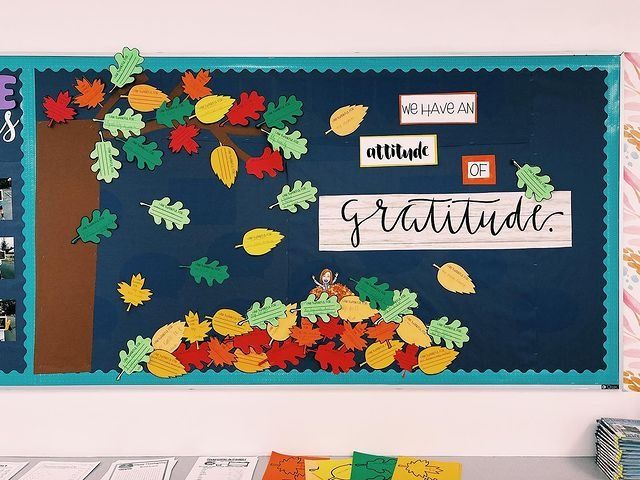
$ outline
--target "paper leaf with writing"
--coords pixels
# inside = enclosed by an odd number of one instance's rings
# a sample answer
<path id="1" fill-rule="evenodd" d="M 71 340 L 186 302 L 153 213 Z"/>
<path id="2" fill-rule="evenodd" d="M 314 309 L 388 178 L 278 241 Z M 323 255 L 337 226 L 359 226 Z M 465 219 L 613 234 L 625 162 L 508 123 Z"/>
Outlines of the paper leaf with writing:
<path id="1" fill-rule="evenodd" d="M 330 129 L 325 134 L 332 132 L 339 136 L 346 136 L 356 131 L 362 122 L 367 112 L 368 107 L 361 105 L 348 105 L 338 109 L 330 116 Z"/>
<path id="2" fill-rule="evenodd" d="M 270 128 L 277 128 L 281 129 L 285 127 L 285 123 L 294 124 L 297 122 L 297 118 L 302 115 L 302 102 L 297 99 L 293 94 L 290 97 L 280 96 L 277 104 L 270 102 L 263 116 L 264 123 Z"/>
<path id="3" fill-rule="evenodd" d="M 143 371 L 142 370 L 141 363 L 148 361 L 149 355 L 153 350 L 150 338 L 144 338 L 138 335 L 135 340 L 129 340 L 126 345 L 126 350 L 121 350 L 119 353 L 120 360 L 118 366 L 121 371 L 117 379 L 118 381 L 123 374 L 131 374 Z"/>
<path id="4" fill-rule="evenodd" d="M 285 159 L 291 159 L 292 156 L 296 159 L 300 159 L 303 154 L 307 153 L 307 139 L 303 138 L 298 130 L 289 133 L 288 126 L 283 129 L 272 128 L 267 136 L 267 140 L 271 145 L 274 150 L 280 150 Z"/>
<path id="5" fill-rule="evenodd" d="M 186 325 L 182 337 L 191 343 L 195 343 L 203 341 L 212 327 L 210 321 L 206 320 L 200 322 L 198 313 L 190 311 L 185 317 Z"/>
<path id="6" fill-rule="evenodd" d="M 248 355 L 253 351 L 261 354 L 267 346 L 273 341 L 266 331 L 258 328 L 252 330 L 248 333 L 239 335 L 233 338 L 233 345 L 240 351 Z"/>
<path id="7" fill-rule="evenodd" d="M 169 101 L 168 97 L 165 93 L 153 86 L 144 84 L 132 86 L 126 97 L 130 106 L 134 109 L 141 112 L 150 112 L 155 110 L 162 106 L 164 103 Z"/>
<path id="8" fill-rule="evenodd" d="M 295 214 L 299 208 L 306 210 L 310 208 L 310 203 L 314 203 L 316 200 L 317 188 L 312 185 L 310 181 L 303 182 L 300 180 L 296 180 L 291 188 L 289 185 L 284 185 L 281 192 L 277 197 L 277 203 L 268 208 L 272 208 L 277 206 L 282 210 L 287 210 Z"/>
<path id="9" fill-rule="evenodd" d="M 199 145 L 195 139 L 200 134 L 200 129 L 194 125 L 179 125 L 170 132 L 169 141 L 170 139 L 169 146 L 170 150 L 174 153 L 178 153 L 183 149 L 190 155 L 194 153 L 198 153 Z"/>
<path id="10" fill-rule="evenodd" d="M 399 337 L 406 342 L 410 344 L 422 347 L 427 347 L 431 345 L 431 340 L 428 335 L 427 328 L 423 321 L 414 315 L 404 315 L 396 330 Z"/>
<path id="11" fill-rule="evenodd" d="M 122 167 L 122 163 L 116 159 L 120 152 L 110 141 L 101 140 L 95 143 L 94 149 L 90 152 L 90 158 L 96 161 L 91 165 L 91 169 L 96 175 L 97 180 L 109 183 L 119 177 L 119 169 Z"/>
<path id="12" fill-rule="evenodd" d="M 189 273 L 194 279 L 196 283 L 200 284 L 204 278 L 208 286 L 213 286 L 214 282 L 221 284 L 227 279 L 229 278 L 228 267 L 220 264 L 218 260 L 214 260 L 209 263 L 208 257 L 201 257 L 191 263 L 189 267 L 183 267 L 185 268 L 189 268 Z"/>
<path id="13" fill-rule="evenodd" d="M 361 351 L 366 347 L 367 343 L 362 337 L 366 330 L 367 326 L 363 323 L 358 323 L 353 326 L 346 322 L 343 326 L 343 331 L 340 335 L 340 338 L 346 350 Z"/>
<path id="14" fill-rule="evenodd" d="M 394 336 L 399 325 L 395 323 L 390 323 L 380 322 L 374 326 L 367 329 L 366 336 L 378 342 L 385 342 L 391 340 Z"/>
<path id="15" fill-rule="evenodd" d="M 201 69 L 195 76 L 190 70 L 183 74 L 182 79 L 184 93 L 192 100 L 198 100 L 213 93 L 210 88 L 205 85 L 211 80 L 211 76 L 209 70 Z"/>
<path id="16" fill-rule="evenodd" d="M 402 349 L 404 343 L 398 340 L 390 340 L 383 343 L 373 343 L 365 350 L 365 361 L 371 368 L 378 369 L 383 369 L 389 367 L 394 361 L 396 352 Z"/>
<path id="17" fill-rule="evenodd" d="M 100 104 L 104 99 L 105 95 L 104 90 L 105 86 L 101 79 L 97 79 L 90 81 L 86 78 L 76 79 L 75 89 L 80 93 L 74 98 L 73 103 L 82 108 L 94 108 Z"/>
<path id="18" fill-rule="evenodd" d="M 158 166 L 162 164 L 163 151 L 159 149 L 157 143 L 153 141 L 146 143 L 146 136 L 140 136 L 138 137 L 131 137 L 127 139 L 123 147 L 128 162 L 132 162 L 136 161 L 137 168 L 141 170 L 146 168 L 152 171 Z"/>
<path id="19" fill-rule="evenodd" d="M 267 332 L 272 339 L 276 341 L 283 341 L 289 338 L 291 334 L 291 330 L 297 323 L 298 316 L 297 307 L 298 307 L 297 303 L 286 304 L 285 315 L 278 319 L 278 325 L 275 326 L 270 324 L 267 325 Z"/>
<path id="20" fill-rule="evenodd" d="M 250 326 L 266 330 L 268 324 L 276 326 L 278 325 L 279 318 L 285 316 L 286 306 L 279 300 L 274 300 L 270 297 L 266 297 L 262 305 L 258 302 L 254 302 L 252 306 L 248 311 L 246 315 L 246 318 Z"/>
<path id="21" fill-rule="evenodd" d="M 205 124 L 209 124 L 217 122 L 225 116 L 235 102 L 235 99 L 229 96 L 221 95 L 209 95 L 202 98 L 195 104 L 195 117 L 201 122 Z"/>
<path id="22" fill-rule="evenodd" d="M 232 365 L 237 360 L 236 355 L 231 352 L 234 346 L 232 342 L 225 342 L 221 343 L 217 338 L 211 338 L 208 343 L 208 355 L 212 362 L 216 366 L 225 366 Z"/>
<path id="23" fill-rule="evenodd" d="M 315 360 L 318 361 L 323 370 L 328 370 L 335 374 L 344 373 L 348 372 L 355 366 L 354 353 L 337 349 L 335 342 L 331 341 L 325 344 L 319 345 L 314 355 Z"/>
<path id="24" fill-rule="evenodd" d="M 68 91 L 60 91 L 56 99 L 55 99 L 50 96 L 45 96 L 43 100 L 43 106 L 46 116 L 50 121 L 48 125 L 50 127 L 55 123 L 66 123 L 77 115 L 77 111 L 69 105 L 72 99 Z"/>
<path id="25" fill-rule="evenodd" d="M 452 321 L 448 324 L 449 320 L 446 316 L 431 321 L 428 328 L 428 334 L 432 337 L 435 344 L 440 345 L 444 341 L 446 348 L 451 349 L 455 346 L 461 348 L 465 342 L 469 341 L 468 328 L 461 326 L 461 322 L 457 319 Z"/>
<path id="26" fill-rule="evenodd" d="M 123 282 L 119 282 L 117 291 L 121 294 L 121 298 L 124 303 L 128 304 L 127 311 L 129 311 L 132 306 L 136 307 L 151 299 L 152 291 L 148 289 L 143 288 L 145 280 L 141 274 L 131 276 L 131 283 Z"/>
<path id="27" fill-rule="evenodd" d="M 237 248 L 243 247 L 249 255 L 257 256 L 263 255 L 269 252 L 279 244 L 284 237 L 280 232 L 264 228 L 256 228 L 249 231 L 244 234 L 242 244 L 234 246 Z"/>
<path id="28" fill-rule="evenodd" d="M 163 350 L 171 353 L 177 349 L 181 343 L 184 333 L 186 322 L 182 321 L 175 321 L 159 328 L 153 336 L 152 339 L 152 346 L 157 350 Z"/>
<path id="29" fill-rule="evenodd" d="M 381 318 L 386 322 L 390 322 L 401 323 L 403 315 L 412 314 L 413 310 L 412 309 L 418 306 L 417 300 L 417 294 L 405 288 L 401 291 L 396 289 L 393 294 L 393 303 L 388 307 L 380 310 Z"/>
<path id="30" fill-rule="evenodd" d="M 513 161 L 517 168 L 516 173 L 518 180 L 517 184 L 518 188 L 526 187 L 525 192 L 525 196 L 530 199 L 534 197 L 536 202 L 540 202 L 551 198 L 554 190 L 554 186 L 550 184 L 551 178 L 547 175 L 542 175 L 540 167 L 527 164 L 520 166 L 517 162 Z"/>
<path id="31" fill-rule="evenodd" d="M 368 301 L 372 309 L 379 309 L 388 308 L 393 302 L 393 292 L 389 290 L 389 286 L 388 283 L 378 283 L 378 277 L 362 277 L 357 282 L 355 289 L 358 294 L 361 301 Z"/>
<path id="32" fill-rule="evenodd" d="M 210 159 L 211 167 L 216 176 L 220 179 L 225 186 L 229 189 L 235 183 L 238 171 L 238 157 L 235 151 L 231 147 L 225 146 L 219 146 L 212 151 Z"/>
<path id="33" fill-rule="evenodd" d="M 305 356 L 305 349 L 290 339 L 279 343 L 275 343 L 265 352 L 270 365 L 285 369 L 288 364 L 296 367 Z"/>
<path id="34" fill-rule="evenodd" d="M 120 131 L 126 139 L 132 135 L 140 135 L 141 129 L 145 128 L 145 123 L 142 119 L 142 115 L 139 113 L 135 113 L 133 109 L 127 108 L 123 114 L 119 108 L 115 108 L 113 111 L 105 115 L 103 122 L 103 128 L 107 129 L 115 138 Z"/>
<path id="35" fill-rule="evenodd" d="M 354 323 L 360 322 L 364 320 L 369 319 L 379 313 L 378 310 L 372 309 L 370 305 L 365 301 L 360 300 L 359 296 L 353 295 L 347 295 L 340 300 L 340 305 L 341 307 L 338 313 L 340 317 L 344 320 Z"/>
<path id="36" fill-rule="evenodd" d="M 189 215 L 190 211 L 188 209 L 184 209 L 182 202 L 178 201 L 173 204 L 170 204 L 171 200 L 169 197 L 165 197 L 159 200 L 154 200 L 151 205 L 144 203 L 139 204 L 148 208 L 148 213 L 153 217 L 154 221 L 157 225 L 161 225 L 164 220 L 166 230 L 171 230 L 175 227 L 181 231 L 185 225 L 190 223 Z"/>
<path id="37" fill-rule="evenodd" d="M 329 322 L 329 316 L 337 317 L 340 306 L 337 299 L 337 296 L 329 296 L 328 292 L 324 292 L 317 298 L 312 293 L 305 300 L 300 303 L 301 309 L 301 316 L 315 323 L 320 320 L 324 322 Z"/>
<path id="38" fill-rule="evenodd" d="M 208 366 L 210 362 L 208 343 L 205 342 L 201 344 L 193 343 L 187 347 L 185 343 L 181 343 L 179 347 L 172 353 L 182 364 L 187 372 L 194 368 L 202 370 Z"/>
<path id="39" fill-rule="evenodd" d="M 141 65 L 144 60 L 137 48 L 132 48 L 124 47 L 122 51 L 114 55 L 115 65 L 109 65 L 109 71 L 111 75 L 111 81 L 114 87 L 120 88 L 130 83 L 134 82 L 135 78 L 132 76 L 143 72 Z"/>
<path id="40" fill-rule="evenodd" d="M 233 105 L 227 114 L 227 118 L 232 125 L 236 125 L 247 126 L 249 123 L 249 119 L 257 120 L 260 116 L 260 112 L 265 111 L 265 98 L 257 93 L 256 91 L 251 91 L 248 95 L 245 91 L 241 93 L 239 101 Z"/>
<path id="41" fill-rule="evenodd" d="M 271 177 L 275 177 L 276 173 L 285 171 L 281 153 L 277 150 L 273 151 L 270 147 L 267 146 L 260 157 L 252 157 L 246 160 L 245 164 L 245 168 L 248 174 L 253 175 L 260 179 L 264 178 L 265 173 Z"/>
<path id="42" fill-rule="evenodd" d="M 77 235 L 70 243 L 76 243 L 79 239 L 83 242 L 100 243 L 101 237 L 108 238 L 112 235 L 111 231 L 117 228 L 117 215 L 111 213 L 109 209 L 105 209 L 101 211 L 96 209 L 92 213 L 91 217 L 83 217 L 76 231 Z"/>
<path id="43" fill-rule="evenodd" d="M 181 125 L 186 125 L 186 119 L 192 115 L 194 111 L 194 105 L 186 98 L 182 100 L 178 97 L 174 97 L 170 102 L 163 103 L 156 111 L 156 123 L 172 128 L 174 127 L 174 122 Z"/>
<path id="44" fill-rule="evenodd" d="M 323 321 L 317 323 L 319 331 L 323 338 L 328 339 L 333 339 L 337 336 L 343 333 L 345 329 L 345 324 L 337 317 L 329 317 L 329 320 L 325 322 Z"/>
<path id="45" fill-rule="evenodd" d="M 291 337 L 300 345 L 304 347 L 311 347 L 320 340 L 322 336 L 318 328 L 314 328 L 312 323 L 308 320 L 303 318 L 300 326 L 294 326 L 291 330 Z"/>
<path id="46" fill-rule="evenodd" d="M 441 266 L 433 265 L 438 270 L 437 277 L 438 282 L 447 290 L 455 293 L 470 294 L 475 293 L 475 286 L 468 274 L 461 266 L 450 262 Z"/>
<path id="47" fill-rule="evenodd" d="M 418 357 L 418 365 L 421 371 L 427 374 L 436 374 L 445 370 L 459 354 L 457 351 L 437 346 L 432 346 L 421 351 Z"/>
<path id="48" fill-rule="evenodd" d="M 185 375 L 187 371 L 184 366 L 172 353 L 162 350 L 154 350 L 149 356 L 147 363 L 147 367 L 150 373 L 160 378 L 173 378 Z"/>
<path id="49" fill-rule="evenodd" d="M 223 308 L 218 310 L 213 316 L 205 317 L 205 318 L 211 320 L 214 331 L 220 335 L 225 336 L 234 337 L 251 332 L 252 330 L 251 326 L 246 322 L 244 322 L 245 318 L 237 311 Z"/>
<path id="50" fill-rule="evenodd" d="M 266 370 L 271 367 L 270 366 L 268 359 L 265 353 L 258 353 L 252 350 L 251 348 L 250 353 L 246 354 L 244 352 L 237 350 L 233 353 L 236 355 L 236 360 L 233 365 L 240 371 L 247 373 L 254 373 Z"/>
<path id="51" fill-rule="evenodd" d="M 396 362 L 400 368 L 406 371 L 412 372 L 418 365 L 418 354 L 419 348 L 415 345 L 407 345 L 405 349 L 396 351 L 394 358 Z"/>

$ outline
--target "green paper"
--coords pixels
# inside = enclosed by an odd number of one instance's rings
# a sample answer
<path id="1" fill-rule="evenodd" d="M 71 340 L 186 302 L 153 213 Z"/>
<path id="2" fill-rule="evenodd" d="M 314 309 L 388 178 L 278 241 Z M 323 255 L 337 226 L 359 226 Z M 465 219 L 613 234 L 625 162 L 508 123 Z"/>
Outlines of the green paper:
<path id="1" fill-rule="evenodd" d="M 119 170 L 122 166 L 122 163 L 115 158 L 119 154 L 119 150 L 114 147 L 111 142 L 102 140 L 97 142 L 96 143 L 94 148 L 90 154 L 90 158 L 96 160 L 92 165 L 91 169 L 96 175 L 97 180 L 101 180 L 106 183 L 110 183 L 114 179 L 119 177 Z"/>
<path id="2" fill-rule="evenodd" d="M 281 129 L 285 127 L 285 123 L 294 124 L 297 122 L 297 117 L 301 116 L 303 103 L 297 99 L 293 94 L 289 97 L 283 96 L 279 97 L 277 105 L 272 102 L 269 103 L 263 117 L 264 123 L 270 128 L 279 128 Z"/>
<path id="3" fill-rule="evenodd" d="M 391 480 L 397 461 L 397 457 L 379 456 L 358 452 L 354 452 L 352 461 L 351 480 Z"/>
<path id="4" fill-rule="evenodd" d="M 75 244 L 79 239 L 86 243 L 89 242 L 99 244 L 101 240 L 101 236 L 105 238 L 110 238 L 112 234 L 111 230 L 117 229 L 117 215 L 111 213 L 109 209 L 105 209 L 102 211 L 96 209 L 92 213 L 91 219 L 87 216 L 83 217 L 76 231 L 78 235 L 70 242 Z"/>
<path id="5" fill-rule="evenodd" d="M 266 297 L 262 306 L 259 302 L 254 302 L 254 303 L 247 313 L 246 318 L 250 326 L 259 328 L 265 330 L 268 324 L 273 326 L 277 326 L 280 318 L 284 317 L 286 312 L 286 306 L 279 300 L 274 301 L 271 297 Z"/>
<path id="6" fill-rule="evenodd" d="M 114 89 L 116 87 L 120 88 L 134 81 L 133 75 L 142 73 L 142 69 L 141 65 L 144 59 L 137 48 L 131 49 L 127 47 L 124 47 L 121 53 L 117 53 L 114 57 L 116 64 L 109 67 L 109 71 L 111 75 L 111 81 L 114 85 Z"/>
<path id="7" fill-rule="evenodd" d="M 526 186 L 525 196 L 530 199 L 534 196 L 537 203 L 551 198 L 555 187 L 548 182 L 552 181 L 548 175 L 540 175 L 541 171 L 540 167 L 527 164 L 521 167 L 514 161 L 514 163 L 518 169 L 516 173 L 518 180 L 517 184 L 518 188 L 522 188 Z"/>
<path id="8" fill-rule="evenodd" d="M 208 264 L 208 257 L 203 257 L 194 261 L 187 267 L 181 267 L 184 268 L 189 268 L 189 273 L 199 285 L 204 279 L 209 286 L 213 286 L 215 280 L 218 284 L 222 284 L 225 280 L 229 278 L 228 267 L 220 264 L 219 261 L 215 260 Z"/>
<path id="9" fill-rule="evenodd" d="M 174 97 L 169 103 L 165 102 L 156 110 L 156 120 L 158 124 L 164 125 L 170 128 L 174 127 L 174 121 L 181 125 L 186 125 L 186 119 L 194 114 L 194 105 L 189 102 L 188 98 L 182 100 L 178 97 Z"/>
<path id="10" fill-rule="evenodd" d="M 379 311 L 383 320 L 388 323 L 392 322 L 401 323 L 402 319 L 402 316 L 414 313 L 412 309 L 418 306 L 417 300 L 417 294 L 412 292 L 406 288 L 401 291 L 396 289 L 393 293 L 393 304 L 386 308 Z"/>
<path id="11" fill-rule="evenodd" d="M 376 309 L 383 309 L 392 305 L 393 301 L 393 292 L 389 290 L 389 286 L 388 283 L 384 283 L 378 284 L 378 277 L 372 277 L 368 278 L 362 277 L 357 282 L 355 288 L 361 302 L 368 301 L 371 308 Z"/>
<path id="12" fill-rule="evenodd" d="M 166 229 L 171 231 L 174 227 L 181 231 L 185 225 L 190 223 L 189 215 L 190 211 L 183 208 L 183 202 L 177 201 L 172 205 L 170 204 L 171 200 L 169 197 L 165 197 L 159 200 L 154 200 L 151 205 L 141 202 L 140 205 L 145 206 L 149 208 L 148 213 L 153 217 L 154 221 L 157 225 L 161 225 L 164 219 Z"/>
<path id="13" fill-rule="evenodd" d="M 468 328 L 461 326 L 461 323 L 458 319 L 454 320 L 449 324 L 447 316 L 432 320 L 428 327 L 428 334 L 432 337 L 435 344 L 439 345 L 443 339 L 447 349 L 453 349 L 454 344 L 459 348 L 461 348 L 465 342 L 469 341 Z"/>
<path id="14" fill-rule="evenodd" d="M 299 180 L 296 180 L 292 187 L 285 185 L 282 189 L 281 193 L 276 197 L 278 201 L 277 205 L 282 210 L 287 210 L 295 214 L 298 210 L 298 207 L 305 210 L 309 209 L 311 203 L 316 201 L 317 188 L 312 185 L 310 181 L 303 182 Z"/>
<path id="15" fill-rule="evenodd" d="M 272 128 L 269 132 L 267 140 L 271 145 L 274 151 L 280 149 L 285 159 L 289 160 L 292 156 L 296 159 L 300 159 L 303 154 L 307 153 L 307 139 L 301 137 L 301 134 L 298 130 L 288 134 L 288 126 L 283 129 Z"/>
<path id="16" fill-rule="evenodd" d="M 151 343 L 151 339 L 138 336 L 135 340 L 129 340 L 127 343 L 127 350 L 120 350 L 119 355 L 120 361 L 117 368 L 120 368 L 121 372 L 117 378 L 118 381 L 123 374 L 131 374 L 143 371 L 142 370 L 141 363 L 149 361 L 149 355 L 154 349 Z"/>
<path id="17" fill-rule="evenodd" d="M 319 319 L 326 323 L 330 321 L 329 316 L 337 317 L 341 307 L 335 295 L 329 297 L 328 292 L 323 292 L 317 299 L 314 294 L 310 294 L 306 299 L 300 303 L 301 312 L 301 316 L 307 319 L 313 323 L 316 323 Z"/>
<path id="18" fill-rule="evenodd" d="M 162 164 L 163 151 L 159 150 L 156 142 L 150 142 L 145 144 L 146 140 L 145 136 L 128 138 L 123 147 L 127 157 L 127 161 L 132 162 L 137 161 L 137 168 L 142 170 L 146 168 L 152 171 L 158 166 Z"/>
<path id="19" fill-rule="evenodd" d="M 127 108 L 124 113 L 121 114 L 120 108 L 115 108 L 113 111 L 105 115 L 103 122 L 103 127 L 109 131 L 112 136 L 117 136 L 119 131 L 123 134 L 124 138 L 128 138 L 132 135 L 139 135 L 145 124 L 140 113 L 135 113 L 133 109 Z"/>

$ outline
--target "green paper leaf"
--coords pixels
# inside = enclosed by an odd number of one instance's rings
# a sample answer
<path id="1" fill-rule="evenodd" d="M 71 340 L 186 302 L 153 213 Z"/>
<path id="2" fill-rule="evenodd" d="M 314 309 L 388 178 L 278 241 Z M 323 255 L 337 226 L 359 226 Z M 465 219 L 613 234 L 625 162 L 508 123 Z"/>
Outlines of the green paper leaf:
<path id="1" fill-rule="evenodd" d="M 142 170 L 146 168 L 152 171 L 158 166 L 162 164 L 163 151 L 159 150 L 156 142 L 150 142 L 145 144 L 146 140 L 146 136 L 140 136 L 138 137 L 130 137 L 125 143 L 123 147 L 127 157 L 127 161 L 132 162 L 137 161 L 137 168 Z"/>
<path id="2" fill-rule="evenodd" d="M 310 322 L 315 323 L 319 320 L 321 320 L 326 323 L 330 321 L 329 316 L 337 317 L 341 307 L 335 295 L 329 297 L 328 292 L 323 292 L 317 299 L 314 294 L 310 294 L 306 299 L 300 303 L 301 313 L 301 317 L 307 318 Z"/>
<path id="3" fill-rule="evenodd" d="M 267 328 L 267 324 L 278 327 L 279 319 L 285 316 L 286 310 L 286 306 L 279 300 L 274 301 L 271 297 L 266 297 L 262 306 L 259 302 L 254 302 L 254 303 L 247 313 L 246 318 L 250 326 L 259 328 L 264 330 Z"/>
<path id="4" fill-rule="evenodd" d="M 397 458 L 384 456 L 372 455 L 354 451 L 352 461 L 351 480 L 391 480 L 397 462 Z"/>
<path id="5" fill-rule="evenodd" d="M 225 280 L 229 278 L 228 267 L 220 264 L 218 259 L 208 263 L 208 257 L 203 257 L 192 262 L 189 267 L 184 267 L 189 269 L 190 274 L 199 285 L 204 279 L 209 286 L 213 286 L 215 280 L 218 284 L 222 284 Z"/>
<path id="6" fill-rule="evenodd" d="M 91 169 L 96 175 L 97 180 L 101 180 L 106 183 L 110 183 L 114 179 L 119 177 L 119 170 L 122 166 L 122 163 L 115 158 L 119 154 L 119 150 L 114 147 L 111 142 L 102 140 L 95 143 L 95 147 L 90 154 L 90 158 L 96 160 L 92 165 Z"/>
<path id="7" fill-rule="evenodd" d="M 418 306 L 417 300 L 417 294 L 412 292 L 406 288 L 401 291 L 396 289 L 393 293 L 393 303 L 388 307 L 379 311 L 383 320 L 388 323 L 392 322 L 401 323 L 402 319 L 402 316 L 414 313 L 412 309 Z"/>
<path id="8" fill-rule="evenodd" d="M 518 188 L 522 188 L 526 186 L 525 196 L 530 199 L 534 196 L 537 203 L 551 198 L 555 187 L 548 182 L 552 181 L 548 175 L 540 175 L 541 171 L 540 167 L 527 164 L 521 167 L 514 161 L 514 163 L 518 169 L 516 173 L 518 180 L 517 184 Z"/>
<path id="9" fill-rule="evenodd" d="M 123 374 L 131 374 L 143 371 L 142 370 L 141 363 L 149 361 L 149 354 L 154 350 L 151 338 L 144 338 L 138 335 L 135 340 L 129 340 L 126 346 L 128 350 L 120 350 L 119 355 L 120 361 L 117 367 L 122 371 L 117 378 L 118 381 Z"/>
<path id="10" fill-rule="evenodd" d="M 117 215 L 111 213 L 109 209 L 105 209 L 102 211 L 96 209 L 92 212 L 91 219 L 87 216 L 83 217 L 76 231 L 77 235 L 72 241 L 71 243 L 75 243 L 79 240 L 86 243 L 89 242 L 99 244 L 101 240 L 101 236 L 105 238 L 110 238 L 112 234 L 111 230 L 117 229 Z"/>
<path id="11" fill-rule="evenodd" d="M 133 109 L 127 108 L 123 114 L 119 108 L 115 108 L 113 111 L 105 115 L 103 122 L 103 128 L 107 129 L 113 137 L 117 136 L 119 131 L 121 131 L 125 139 L 132 135 L 139 135 L 141 130 L 145 127 L 145 123 L 142 119 L 142 114 L 138 113 L 135 113 Z"/>
<path id="12" fill-rule="evenodd" d="M 280 194 L 276 196 L 278 203 L 270 207 L 271 209 L 277 205 L 281 210 L 287 210 L 295 214 L 298 210 L 298 207 L 305 210 L 310 208 L 310 204 L 316 201 L 317 188 L 312 185 L 310 181 L 303 182 L 299 180 L 296 180 L 291 188 L 289 185 L 284 185 Z"/>
<path id="13" fill-rule="evenodd" d="M 293 94 L 289 97 L 283 96 L 279 97 L 277 105 L 272 102 L 269 103 L 263 117 L 264 123 L 270 128 L 279 128 L 281 129 L 285 127 L 285 123 L 294 124 L 297 122 L 297 117 L 301 116 L 303 103 L 297 99 Z"/>
<path id="14" fill-rule="evenodd" d="M 469 341 L 468 328 L 461 326 L 461 322 L 458 320 L 454 320 L 450 323 L 448 323 L 448 317 L 445 316 L 438 319 L 432 320 L 428 327 L 428 333 L 432 338 L 435 344 L 440 345 L 443 340 L 447 349 L 453 349 L 454 345 L 461 349 L 465 342 Z"/>
<path id="15" fill-rule="evenodd" d="M 303 154 L 307 153 L 307 139 L 301 137 L 301 134 L 298 130 L 288 134 L 288 126 L 283 129 L 272 128 L 269 132 L 267 139 L 274 151 L 280 149 L 285 159 L 289 159 L 293 156 L 295 159 L 299 159 Z"/>
<path id="16" fill-rule="evenodd" d="M 156 120 L 158 124 L 164 125 L 170 128 L 174 127 L 174 121 L 181 125 L 185 125 L 187 118 L 193 115 L 194 111 L 194 105 L 186 97 L 183 101 L 178 97 L 174 97 L 169 103 L 165 102 L 156 110 Z"/>
<path id="17" fill-rule="evenodd" d="M 131 83 L 136 79 L 132 76 L 143 72 L 141 65 L 144 59 L 137 48 L 131 49 L 127 47 L 124 47 L 121 53 L 117 53 L 114 57 L 116 64 L 109 67 L 109 71 L 111 75 L 111 81 L 114 85 L 114 89 L 116 87 L 120 88 L 127 84 Z"/>
<path id="18" fill-rule="evenodd" d="M 190 223 L 189 215 L 190 211 L 188 209 L 184 209 L 182 202 L 177 201 L 172 205 L 170 204 L 171 200 L 169 197 L 165 197 L 159 200 L 154 200 L 151 205 L 141 202 L 140 205 L 145 206 L 149 208 L 148 213 L 153 217 L 155 224 L 160 225 L 164 219 L 166 229 L 171 230 L 175 227 L 181 231 L 186 224 Z"/>
<path id="19" fill-rule="evenodd" d="M 389 286 L 388 283 L 384 283 L 378 284 L 378 277 L 372 277 L 368 278 L 362 277 L 357 282 L 355 289 L 359 296 L 360 302 L 368 301 L 371 308 L 374 309 L 383 309 L 389 307 L 393 302 L 393 292 L 389 290 Z"/>

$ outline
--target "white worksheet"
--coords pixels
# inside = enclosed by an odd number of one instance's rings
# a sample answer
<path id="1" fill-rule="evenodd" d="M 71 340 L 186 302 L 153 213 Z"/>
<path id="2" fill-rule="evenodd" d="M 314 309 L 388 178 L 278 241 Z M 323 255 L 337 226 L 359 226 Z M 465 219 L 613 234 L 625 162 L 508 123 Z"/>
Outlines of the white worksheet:
<path id="1" fill-rule="evenodd" d="M 37 464 L 23 476 L 19 480 L 83 480 L 98 466 L 100 462 L 68 462 L 42 461 Z"/>
<path id="2" fill-rule="evenodd" d="M 252 480 L 253 474 L 257 464 L 258 457 L 200 457 L 196 462 L 194 466 L 185 480 Z"/>
<path id="3" fill-rule="evenodd" d="M 169 480 L 173 469 L 177 461 L 175 457 L 167 457 L 169 458 L 151 459 L 125 460 L 120 460 L 113 463 L 107 472 L 102 478 L 102 480 Z"/>
<path id="4" fill-rule="evenodd" d="M 0 480 L 9 480 L 14 476 L 28 464 L 28 462 L 0 462 Z"/>

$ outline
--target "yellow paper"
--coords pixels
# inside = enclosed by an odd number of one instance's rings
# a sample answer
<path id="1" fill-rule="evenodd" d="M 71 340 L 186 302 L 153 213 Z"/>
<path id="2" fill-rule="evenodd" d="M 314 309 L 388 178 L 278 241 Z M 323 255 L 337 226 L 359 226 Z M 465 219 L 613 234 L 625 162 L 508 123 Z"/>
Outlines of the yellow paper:
<path id="1" fill-rule="evenodd" d="M 387 342 L 377 342 L 370 345 L 365 352 L 365 359 L 367 364 L 374 369 L 384 369 L 391 365 L 394 361 L 395 357 L 395 353 L 403 348 L 404 343 L 398 340 L 392 340 Z"/>
<path id="2" fill-rule="evenodd" d="M 199 121 L 206 124 L 210 124 L 218 121 L 222 119 L 230 109 L 235 101 L 236 100 L 228 96 L 220 95 L 209 95 L 199 100 L 195 106 L 195 115 Z"/>
<path id="3" fill-rule="evenodd" d="M 214 331 L 220 335 L 232 337 L 251 332 L 252 330 L 251 326 L 246 322 L 242 323 L 245 318 L 239 313 L 230 309 L 220 309 L 211 317 L 208 316 L 204 319 L 211 320 Z"/>
<path id="4" fill-rule="evenodd" d="M 330 458 L 325 460 L 305 460 L 305 480 L 350 480 L 352 464 L 352 458 L 348 458 L 334 459 Z"/>
<path id="5" fill-rule="evenodd" d="M 431 345 L 431 340 L 427 332 L 427 328 L 423 321 L 413 315 L 405 315 L 397 328 L 396 333 L 407 343 L 422 347 L 427 347 Z"/>
<path id="6" fill-rule="evenodd" d="M 408 457 L 399 457 L 391 480 L 457 480 L 461 478 L 462 464 L 455 462 L 445 462 Z"/>
<path id="7" fill-rule="evenodd" d="M 341 319 L 354 323 L 357 323 L 370 318 L 378 314 L 378 310 L 372 309 L 368 302 L 361 301 L 357 295 L 350 295 L 342 298 L 339 303 L 340 303 L 341 307 L 338 313 Z"/>
<path id="8" fill-rule="evenodd" d="M 217 176 L 227 188 L 231 188 L 236 179 L 238 171 L 238 158 L 236 152 L 231 147 L 223 146 L 221 145 L 212 151 L 210 159 L 212 169 Z"/>
<path id="9" fill-rule="evenodd" d="M 256 228 L 249 231 L 244 234 L 242 244 L 234 246 L 237 248 L 243 247 L 248 254 L 255 256 L 263 255 L 269 252 L 279 244 L 284 237 L 280 232 L 264 228 Z"/>

